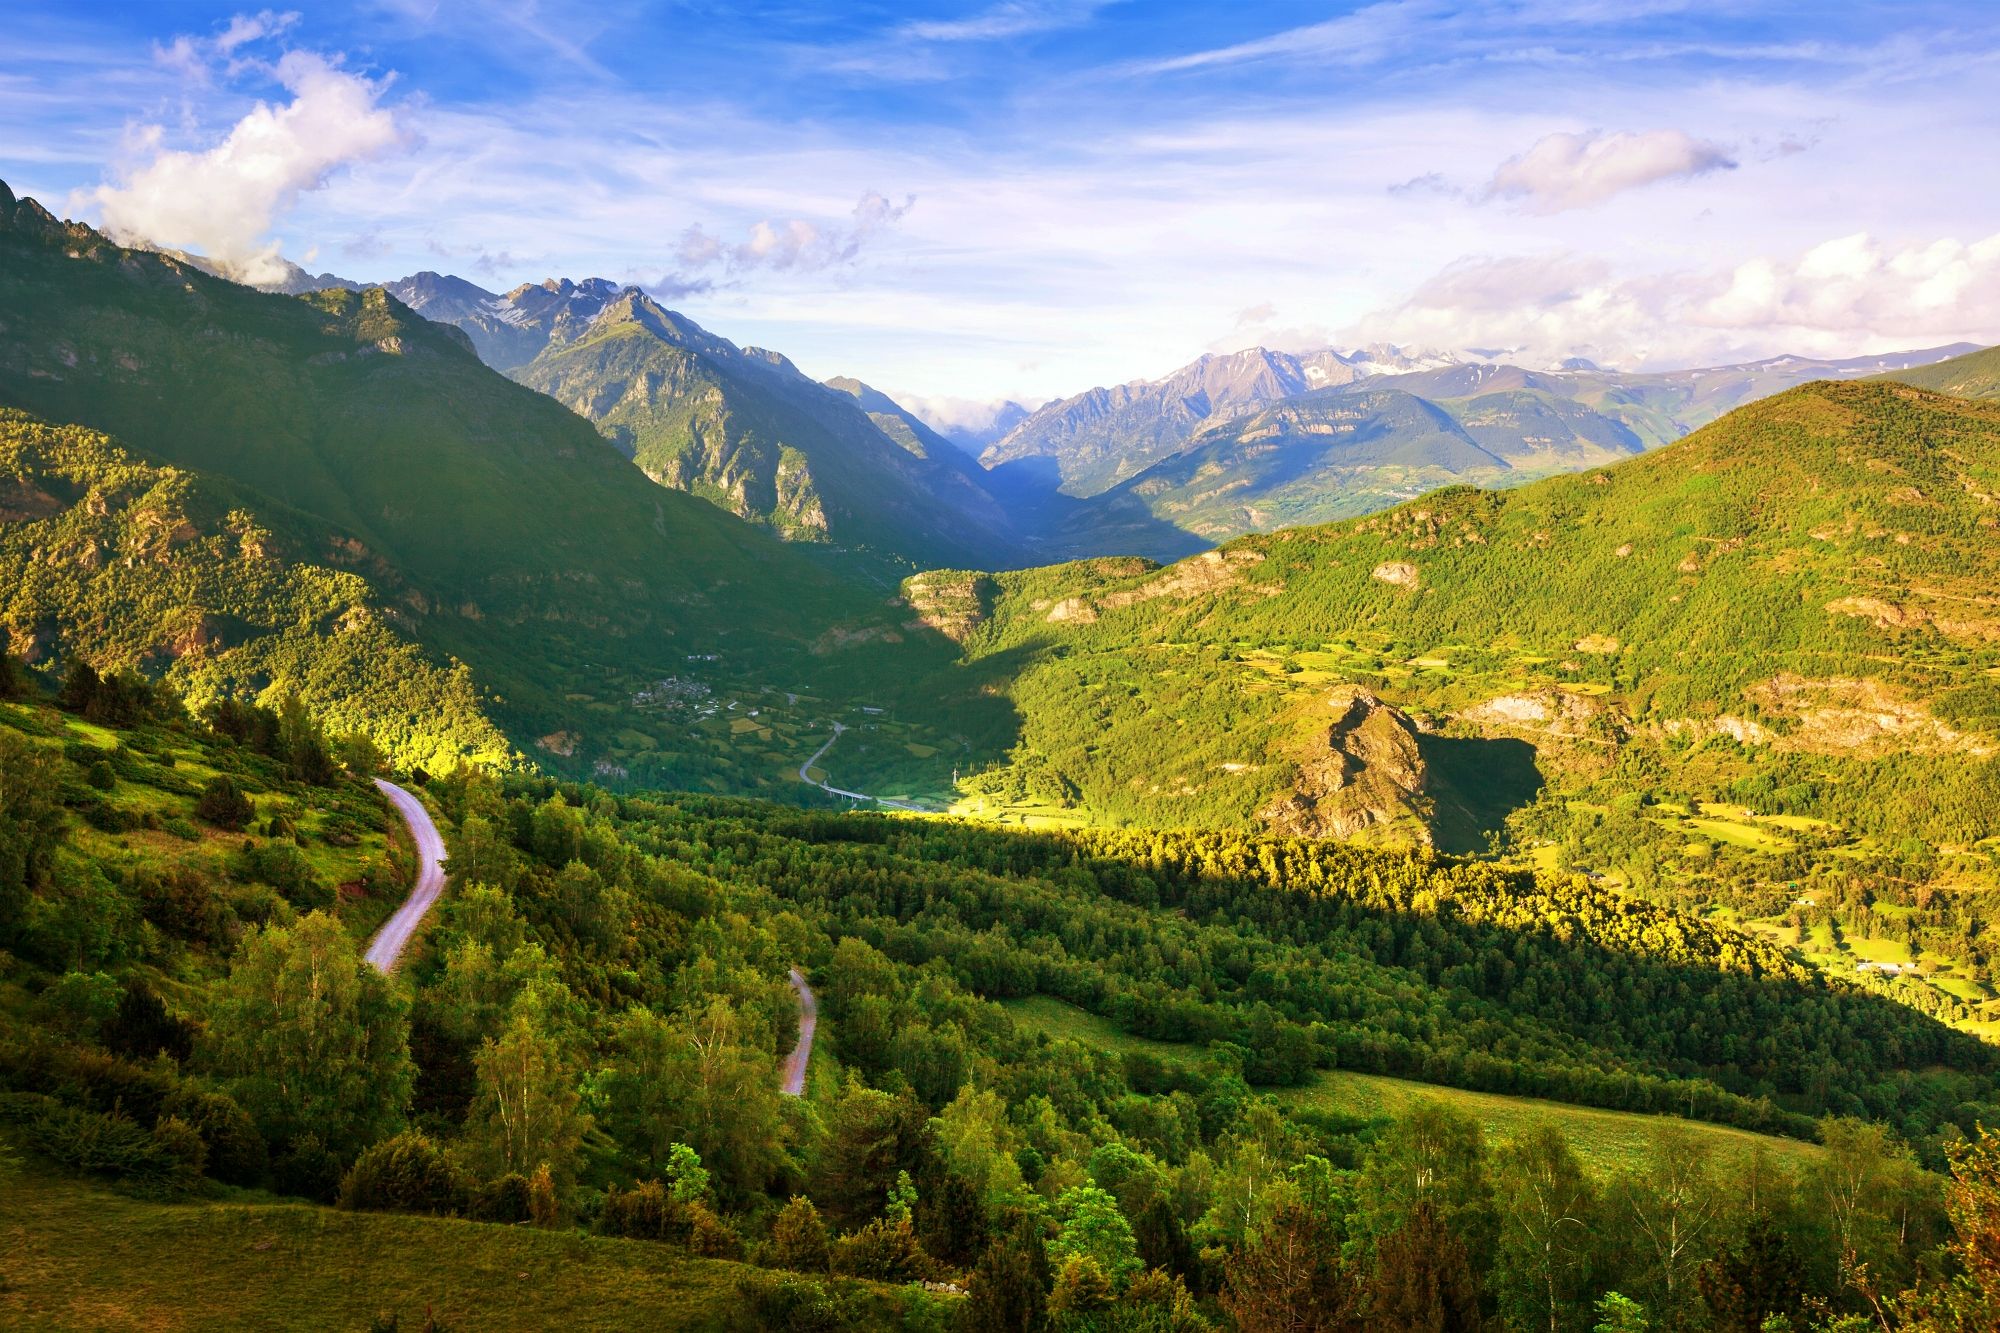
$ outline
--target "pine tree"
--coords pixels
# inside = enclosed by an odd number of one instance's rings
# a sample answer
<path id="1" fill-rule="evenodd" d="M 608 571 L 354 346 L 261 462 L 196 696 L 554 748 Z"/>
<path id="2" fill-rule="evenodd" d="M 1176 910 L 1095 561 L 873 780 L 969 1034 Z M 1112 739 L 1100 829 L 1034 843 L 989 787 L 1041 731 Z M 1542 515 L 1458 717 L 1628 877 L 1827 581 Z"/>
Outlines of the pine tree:
<path id="1" fill-rule="evenodd" d="M 830 1260 L 829 1240 L 825 1225 L 812 1201 L 804 1196 L 794 1195 L 774 1221 L 770 1238 L 770 1261 L 779 1267 L 801 1272 L 826 1273 Z"/>
<path id="2" fill-rule="evenodd" d="M 1038 1225 L 1031 1219 L 1023 1218 L 1012 1233 L 992 1243 L 970 1277 L 962 1318 L 965 1333 L 1038 1333 L 1046 1324 L 1051 1277 L 1046 1247 Z"/>
<path id="3" fill-rule="evenodd" d="M 1147 1268 L 1160 1270 L 1181 1278 L 1198 1294 L 1201 1289 L 1201 1269 L 1199 1257 L 1171 1200 L 1163 1193 L 1153 1196 L 1139 1216 L 1134 1230 L 1139 1256 Z"/>
<path id="4" fill-rule="evenodd" d="M 1697 1286 L 1712 1315 L 1717 1333 L 1757 1333 L 1772 1316 L 1796 1317 L 1802 1300 L 1801 1259 L 1784 1233 L 1767 1214 L 1752 1219 L 1739 1246 L 1712 1258 L 1697 1272 Z"/>
<path id="5" fill-rule="evenodd" d="M 1422 1201 L 1405 1224 L 1386 1236 L 1378 1246 L 1377 1267 L 1369 1293 L 1369 1325 L 1386 1333 L 1478 1333 L 1482 1325 L 1478 1288 L 1463 1241 L 1446 1225 L 1436 1207 Z"/>
<path id="6" fill-rule="evenodd" d="M 1296 1204 L 1284 1204 L 1274 1211 L 1261 1230 L 1229 1258 L 1221 1304 L 1235 1319 L 1242 1333 L 1341 1333 L 1361 1327 L 1357 1317 L 1360 1292 L 1353 1276 L 1341 1260 L 1338 1244 L 1319 1219 Z"/>

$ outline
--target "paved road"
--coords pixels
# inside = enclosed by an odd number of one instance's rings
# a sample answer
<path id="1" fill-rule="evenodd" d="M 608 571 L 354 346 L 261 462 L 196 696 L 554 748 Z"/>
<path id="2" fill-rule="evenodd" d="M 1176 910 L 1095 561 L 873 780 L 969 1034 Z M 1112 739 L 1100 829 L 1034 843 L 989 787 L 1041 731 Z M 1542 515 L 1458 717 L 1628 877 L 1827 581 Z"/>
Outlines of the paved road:
<path id="1" fill-rule="evenodd" d="M 842 723 L 834 722 L 832 736 L 798 769 L 799 779 L 806 784 L 816 786 L 830 794 L 912 812 L 925 812 L 926 807 L 916 803 L 895 798 L 879 797 L 835 787 L 828 782 L 811 779 L 808 772 L 831 748 L 847 728 Z"/>
<path id="2" fill-rule="evenodd" d="M 790 981 L 797 995 L 800 1010 L 799 1037 L 794 1049 L 784 1063 L 781 1090 L 786 1096 L 803 1096 L 805 1078 L 816 1027 L 817 1006 L 815 997 L 804 977 L 795 967 L 789 973 Z"/>
<path id="3" fill-rule="evenodd" d="M 442 837 L 424 806 L 415 796 L 395 784 L 379 778 L 374 783 L 398 810 L 408 827 L 418 854 L 419 870 L 416 884 L 407 900 L 381 928 L 370 943 L 365 956 L 368 963 L 385 974 L 392 970 L 415 930 L 442 892 L 446 880 L 443 864 L 446 854 Z"/>

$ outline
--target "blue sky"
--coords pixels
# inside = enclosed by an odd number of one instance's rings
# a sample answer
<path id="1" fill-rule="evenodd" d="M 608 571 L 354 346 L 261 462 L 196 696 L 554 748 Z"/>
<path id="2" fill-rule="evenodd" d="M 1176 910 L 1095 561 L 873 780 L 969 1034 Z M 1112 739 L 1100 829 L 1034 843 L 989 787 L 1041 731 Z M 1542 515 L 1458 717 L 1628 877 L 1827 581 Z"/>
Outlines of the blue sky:
<path id="1" fill-rule="evenodd" d="M 915 399 L 1040 398 L 1166 371 L 1206 350 L 1391 341 L 1518 349 L 1524 361 L 1576 354 L 1624 365 L 1690 364 L 1787 351 L 1853 353 L 1968 338 L 2000 342 L 2000 5 L 1970 3 L 1694 5 L 1662 0 L 1234 4 L 1060 0 L 861 5 L 395 0 L 257 10 L 224 4 L 12 1 L 0 57 L 0 177 L 63 213 L 254 266 L 275 253 L 359 279 L 387 279 L 429 267 L 500 288 L 557 274 L 640 281 L 727 337 L 779 348 L 817 376 L 848 372 Z"/>

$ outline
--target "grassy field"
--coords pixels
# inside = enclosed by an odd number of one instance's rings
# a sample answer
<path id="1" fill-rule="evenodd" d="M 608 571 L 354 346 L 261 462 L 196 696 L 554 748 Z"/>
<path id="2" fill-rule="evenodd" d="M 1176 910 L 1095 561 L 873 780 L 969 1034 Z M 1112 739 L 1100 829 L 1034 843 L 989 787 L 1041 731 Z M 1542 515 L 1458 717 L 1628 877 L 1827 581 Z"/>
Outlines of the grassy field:
<path id="1" fill-rule="evenodd" d="M 33 1169 L 0 1167 L 7 1205 L 0 1222 L 0 1325 L 10 1329 L 366 1329 L 379 1314 L 395 1314 L 405 1330 L 422 1329 L 427 1308 L 454 1333 L 537 1328 L 726 1330 L 753 1327 L 739 1310 L 738 1278 L 754 1270 L 732 1263 L 694 1258 L 660 1244 L 452 1220 L 356 1213 L 292 1203 L 153 1203 L 45 1175 Z M 880 1327 L 899 1327 L 894 1308 L 905 1296 L 882 1289 Z"/>
<path id="2" fill-rule="evenodd" d="M 1795 1165 L 1819 1153 L 1817 1145 L 1702 1122 L 1585 1107 L 1536 1099 L 1470 1091 L 1347 1071 L 1324 1073 L 1309 1087 L 1281 1091 L 1277 1097 L 1288 1105 L 1365 1116 L 1399 1116 L 1421 1102 L 1443 1103 L 1479 1122 L 1490 1142 L 1515 1137 L 1547 1123 L 1561 1130 L 1585 1165 L 1607 1176 L 1644 1160 L 1663 1124 L 1685 1127 L 1718 1158 L 1733 1162 L 1762 1147 L 1777 1159 Z"/>
<path id="3" fill-rule="evenodd" d="M 1323 1072 L 1307 1087 L 1281 1090 L 1275 1094 L 1286 1105 L 1364 1117 L 1394 1117 L 1423 1101 L 1443 1103 L 1479 1122 L 1491 1141 L 1512 1137 L 1547 1123 L 1561 1129 L 1580 1158 L 1594 1170 L 1608 1175 L 1638 1162 L 1648 1152 L 1659 1129 L 1668 1124 L 1685 1127 L 1720 1158 L 1739 1159 L 1761 1146 L 1780 1160 L 1796 1165 L 1819 1152 L 1816 1145 L 1696 1121 L 1592 1108 L 1536 1099 L 1477 1092 L 1348 1071 Z M 1191 1057 L 1190 1047 L 1126 1034 L 1109 1021 L 1050 997 L 1036 996 L 1003 1002 L 1020 1025 L 1058 1037 L 1119 1053 L 1145 1051 L 1170 1059 Z"/>

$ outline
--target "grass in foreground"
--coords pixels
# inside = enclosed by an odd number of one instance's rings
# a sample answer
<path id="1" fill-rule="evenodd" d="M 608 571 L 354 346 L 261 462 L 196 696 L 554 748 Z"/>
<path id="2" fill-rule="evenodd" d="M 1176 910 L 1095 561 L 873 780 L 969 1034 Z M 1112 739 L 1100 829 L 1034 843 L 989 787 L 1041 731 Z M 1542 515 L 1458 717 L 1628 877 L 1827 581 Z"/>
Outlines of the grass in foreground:
<path id="1" fill-rule="evenodd" d="M 728 1330 L 748 1327 L 736 1281 L 752 1270 L 740 1264 L 694 1258 L 659 1244 L 445 1219 L 347 1212 L 295 1203 L 155 1203 L 28 1169 L 0 1169 L 7 1204 L 0 1225 L 0 1325 L 10 1329 L 365 1329 L 379 1313 L 396 1313 L 405 1329 L 421 1328 L 427 1306 L 454 1333 L 538 1328 Z M 881 1327 L 896 1325 L 885 1298 Z"/>

